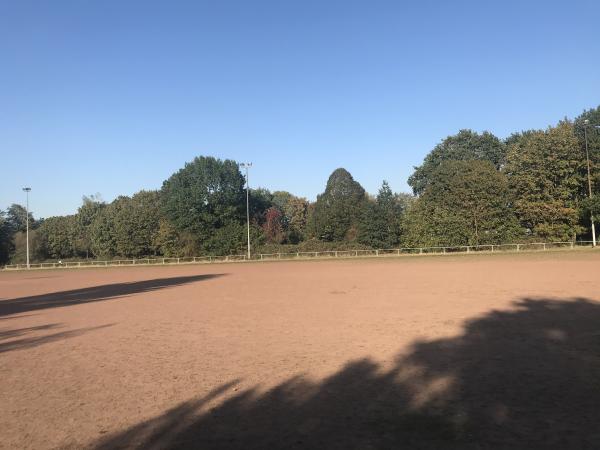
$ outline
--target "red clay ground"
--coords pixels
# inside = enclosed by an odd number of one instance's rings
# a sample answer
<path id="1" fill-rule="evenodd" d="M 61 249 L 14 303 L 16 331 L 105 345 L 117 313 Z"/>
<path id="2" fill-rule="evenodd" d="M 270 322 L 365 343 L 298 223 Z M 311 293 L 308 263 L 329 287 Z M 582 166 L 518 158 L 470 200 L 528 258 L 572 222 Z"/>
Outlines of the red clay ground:
<path id="1" fill-rule="evenodd" d="M 0 424 L 2 448 L 464 448 L 600 448 L 600 252 L 578 251 L 536 254 L 383 259 L 41 271 L 0 273 Z"/>

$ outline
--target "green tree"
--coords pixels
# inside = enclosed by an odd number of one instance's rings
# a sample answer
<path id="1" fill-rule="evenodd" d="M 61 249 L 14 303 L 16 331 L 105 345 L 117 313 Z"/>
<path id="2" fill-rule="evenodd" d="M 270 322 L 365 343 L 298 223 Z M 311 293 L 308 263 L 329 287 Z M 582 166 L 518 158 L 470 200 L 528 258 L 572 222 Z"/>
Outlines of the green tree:
<path id="1" fill-rule="evenodd" d="M 287 238 L 290 243 L 296 244 L 305 239 L 307 224 L 308 220 L 309 202 L 304 198 L 292 196 L 283 207 L 284 216 L 288 234 Z"/>
<path id="2" fill-rule="evenodd" d="M 249 190 L 249 200 L 250 220 L 260 226 L 265 222 L 267 210 L 273 206 L 273 196 L 268 189 L 262 188 L 258 188 Z M 245 219 L 246 204 L 244 199 L 243 211 L 244 209 L 244 221 Z"/>
<path id="3" fill-rule="evenodd" d="M 414 173 L 409 177 L 408 182 L 412 189 L 415 195 L 420 195 L 425 189 L 431 181 L 434 172 L 441 163 L 446 160 L 482 160 L 491 162 L 498 169 L 504 164 L 506 151 L 505 146 L 497 137 L 485 130 L 481 135 L 471 130 L 460 130 L 458 134 L 446 138 L 431 151 L 426 157 L 422 165 L 415 168 Z"/>
<path id="4" fill-rule="evenodd" d="M 159 221 L 159 227 L 153 244 L 160 254 L 169 257 L 187 256 L 183 243 L 185 241 L 175 227 L 165 218 L 161 217 Z M 195 255 L 195 251 L 191 251 L 191 256 Z"/>
<path id="5" fill-rule="evenodd" d="M 214 252 L 218 248 L 229 248 L 229 244 L 219 245 L 216 240 L 221 237 L 226 238 L 229 243 L 233 242 L 237 232 L 232 231 L 239 225 L 243 223 L 245 216 L 245 201 L 244 178 L 240 172 L 237 163 L 231 160 L 222 160 L 211 157 L 197 157 L 163 183 L 161 194 L 164 216 L 175 226 L 178 231 L 190 233 L 197 239 L 200 248 L 207 252 Z"/>
<path id="6" fill-rule="evenodd" d="M 92 245 L 91 232 L 90 228 L 96 216 L 107 205 L 101 198 L 100 194 L 96 194 L 89 196 L 83 196 L 82 200 L 82 204 L 78 209 L 76 217 L 76 234 L 74 243 L 74 247 L 77 253 L 88 258 L 92 250 Z"/>
<path id="7" fill-rule="evenodd" d="M 384 180 L 375 201 L 366 201 L 359 227 L 358 241 L 363 244 L 375 248 L 391 248 L 398 245 L 400 238 L 400 222 L 403 211 L 403 206 L 396 195 L 392 191 L 388 183 Z"/>
<path id="8" fill-rule="evenodd" d="M 6 212 L 0 209 L 0 264 L 4 264 L 8 263 L 11 254 L 13 250 L 12 233 L 8 221 L 6 217 Z"/>
<path id="9" fill-rule="evenodd" d="M 324 193 L 319 195 L 315 204 L 311 219 L 311 234 L 318 239 L 325 241 L 332 241 L 353 240 L 353 235 L 359 220 L 366 197 L 365 191 L 361 185 L 353 179 L 352 175 L 346 169 L 338 168 L 330 175 Z"/>
<path id="10" fill-rule="evenodd" d="M 27 246 L 27 237 L 26 232 L 18 231 L 13 236 L 14 248 L 9 261 L 14 264 L 23 264 L 26 262 Z M 29 230 L 29 244 L 30 262 L 38 261 L 43 258 L 43 252 L 40 251 L 40 241 L 39 228 L 35 228 Z"/>
<path id="11" fill-rule="evenodd" d="M 500 172 L 488 161 L 455 161 L 449 160 L 442 162 L 432 174 L 431 180 L 424 192 L 408 210 L 403 222 L 403 241 L 406 246 L 451 246 L 502 243 L 511 242 L 519 236 L 520 230 L 511 206 L 512 202 L 506 176 Z"/>
<path id="12" fill-rule="evenodd" d="M 600 106 L 596 107 L 598 108 L 586 110 L 579 116 L 575 119 L 574 124 L 575 135 L 577 136 L 583 154 L 585 154 L 585 137 L 587 133 L 588 152 L 590 163 L 590 176 L 592 187 L 592 199 L 589 198 L 589 188 L 587 182 L 587 166 L 584 174 L 585 182 L 580 193 L 581 197 L 585 197 L 583 214 L 581 222 L 583 226 L 591 230 L 590 211 L 593 211 L 594 216 L 598 218 L 600 202 L 600 167 L 600 127 Z"/>
<path id="13" fill-rule="evenodd" d="M 120 256 L 132 257 L 137 258 L 156 254 L 157 250 L 154 244 L 159 231 L 160 212 L 159 193 L 155 191 L 141 191 L 130 197 L 119 197 L 111 204 L 113 225 L 114 240 L 116 253 Z"/>
<path id="14" fill-rule="evenodd" d="M 57 216 L 46 219 L 38 229 L 40 242 L 39 256 L 43 259 L 62 259 L 77 256 L 75 245 L 77 237 L 77 217 L 73 215 L 69 216 Z"/>
<path id="15" fill-rule="evenodd" d="M 25 207 L 21 205 L 17 204 L 12 204 L 8 209 L 6 213 L 6 220 L 8 224 L 7 226 L 12 234 L 21 231 L 26 231 L 27 221 L 27 211 Z M 30 229 L 36 228 L 36 222 L 33 216 L 32 212 L 29 212 L 29 225 Z"/>
<path id="16" fill-rule="evenodd" d="M 546 240 L 572 240 L 582 229 L 578 222 L 580 215 L 580 202 L 585 179 L 585 163 L 580 144 L 576 136 L 571 122 L 562 121 L 555 127 L 550 127 L 545 131 L 532 132 L 524 135 L 510 146 L 507 157 L 506 171 L 515 199 L 515 209 L 523 227 L 527 229 L 534 237 Z"/>
<path id="17" fill-rule="evenodd" d="M 280 211 L 284 211 L 286 207 L 291 200 L 295 198 L 295 196 L 289 192 L 285 191 L 276 191 L 272 193 L 272 201 L 273 205 L 277 207 Z"/>
<path id="18" fill-rule="evenodd" d="M 117 255 L 114 228 L 114 221 L 113 217 L 114 209 L 109 206 L 103 208 L 96 214 L 92 223 L 89 228 L 91 243 L 91 248 L 95 256 L 102 258 L 111 258 Z"/>

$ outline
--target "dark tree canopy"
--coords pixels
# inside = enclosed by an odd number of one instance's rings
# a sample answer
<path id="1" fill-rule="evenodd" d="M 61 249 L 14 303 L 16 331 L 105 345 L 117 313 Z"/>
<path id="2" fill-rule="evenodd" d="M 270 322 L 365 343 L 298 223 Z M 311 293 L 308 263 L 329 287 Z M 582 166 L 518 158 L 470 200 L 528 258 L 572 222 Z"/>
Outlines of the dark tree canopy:
<path id="1" fill-rule="evenodd" d="M 584 111 L 581 115 L 576 118 L 574 122 L 574 130 L 581 148 L 585 153 L 585 136 L 587 133 L 588 151 L 591 163 L 591 175 L 593 187 L 593 192 L 600 196 L 600 175 L 598 171 L 600 170 L 600 127 L 600 106 L 596 108 Z M 588 196 L 587 184 L 582 195 Z M 584 123 L 587 119 L 588 123 Z"/>
<path id="2" fill-rule="evenodd" d="M 400 240 L 400 219 L 403 213 L 403 205 L 398 196 L 393 193 L 388 183 L 384 180 L 375 201 L 370 200 L 365 203 L 359 225 L 358 239 L 360 243 L 379 249 L 384 248 L 391 248 L 397 246 Z"/>
<path id="3" fill-rule="evenodd" d="M 554 240 L 571 240 L 581 229 L 578 223 L 581 194 L 585 185 L 585 164 L 584 155 L 575 134 L 572 123 L 564 120 L 555 127 L 551 127 L 544 131 L 529 133 L 511 145 L 508 153 L 506 171 L 515 200 L 515 208 L 522 225 L 538 238 Z"/>
<path id="4" fill-rule="evenodd" d="M 13 248 L 12 237 L 13 233 L 12 233 L 4 211 L 0 210 L 0 264 L 5 264 L 9 261 Z"/>
<path id="5" fill-rule="evenodd" d="M 363 205 L 366 200 L 366 194 L 364 189 L 352 176 L 346 169 L 338 168 L 330 175 L 324 193 L 318 196 L 312 216 L 311 230 L 314 237 L 326 241 L 341 241 L 349 238 L 348 234 L 358 223 Z"/>
<path id="6" fill-rule="evenodd" d="M 96 217 L 106 205 L 101 199 L 100 194 L 88 196 L 83 196 L 82 200 L 82 204 L 78 209 L 76 216 L 77 220 L 76 221 L 77 232 L 76 239 L 74 244 L 77 250 L 77 252 L 88 257 L 92 251 L 91 231 L 91 227 Z"/>
<path id="7" fill-rule="evenodd" d="M 245 218 L 245 202 L 244 179 L 236 162 L 231 160 L 222 160 L 211 157 L 197 157 L 163 183 L 161 194 L 164 214 L 178 230 L 192 233 L 197 236 L 200 242 L 211 241 L 214 236 L 215 230 L 226 228 L 230 229 L 234 225 L 240 224 Z"/>
<path id="8" fill-rule="evenodd" d="M 58 259 L 63 259 L 77 256 L 76 247 L 77 234 L 78 230 L 77 223 L 77 216 L 72 215 L 68 216 L 59 216 L 47 218 L 42 224 L 39 229 L 40 235 L 40 250 L 47 258 Z"/>
<path id="9" fill-rule="evenodd" d="M 512 242 L 518 235 L 518 224 L 511 208 L 512 201 L 506 176 L 500 172 L 488 161 L 449 161 L 442 162 L 433 173 L 432 180 L 423 193 L 410 209 L 405 221 L 406 233 L 404 240 L 408 246 L 433 246 L 494 244 Z"/>
<path id="10" fill-rule="evenodd" d="M 8 227 L 11 232 L 14 233 L 21 231 L 26 231 L 27 219 L 27 212 L 26 207 L 18 204 L 12 204 L 6 212 L 6 218 L 5 218 Z M 38 225 L 35 220 L 31 211 L 29 213 L 29 225 L 30 229 L 34 228 Z"/>
<path id="11" fill-rule="evenodd" d="M 431 151 L 426 157 L 422 165 L 415 168 L 414 173 L 409 177 L 408 182 L 412 189 L 415 195 L 420 195 L 431 181 L 433 173 L 442 161 L 449 160 L 482 160 L 491 162 L 498 169 L 503 165 L 505 158 L 505 147 L 502 141 L 492 134 L 485 130 L 481 135 L 471 130 L 460 130 L 458 134 L 446 138 Z"/>

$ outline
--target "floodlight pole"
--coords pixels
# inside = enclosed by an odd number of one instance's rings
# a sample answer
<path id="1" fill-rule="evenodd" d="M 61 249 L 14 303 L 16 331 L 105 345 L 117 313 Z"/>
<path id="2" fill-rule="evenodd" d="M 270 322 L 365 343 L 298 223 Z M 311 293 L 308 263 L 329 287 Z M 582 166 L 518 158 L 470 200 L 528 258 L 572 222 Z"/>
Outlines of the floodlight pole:
<path id="1" fill-rule="evenodd" d="M 30 269 L 29 244 L 29 204 L 28 199 L 29 193 L 32 189 L 29 187 L 24 187 L 23 189 L 26 193 L 26 261 L 27 269 Z"/>
<path id="2" fill-rule="evenodd" d="M 586 155 L 587 167 L 588 189 L 588 194 L 591 202 L 592 196 L 592 185 L 591 180 L 590 161 L 589 156 L 588 145 L 587 128 L 589 124 L 589 120 L 586 119 L 584 122 L 585 149 Z M 592 238 L 593 247 L 596 247 L 596 239 L 594 217 L 593 212 L 590 212 Z"/>
<path id="3" fill-rule="evenodd" d="M 252 167 L 252 163 L 250 162 L 248 163 L 241 163 L 240 166 L 245 168 L 246 176 L 246 192 L 247 214 L 247 257 L 249 261 L 251 257 L 250 232 L 250 227 L 249 204 L 249 168 Z"/>

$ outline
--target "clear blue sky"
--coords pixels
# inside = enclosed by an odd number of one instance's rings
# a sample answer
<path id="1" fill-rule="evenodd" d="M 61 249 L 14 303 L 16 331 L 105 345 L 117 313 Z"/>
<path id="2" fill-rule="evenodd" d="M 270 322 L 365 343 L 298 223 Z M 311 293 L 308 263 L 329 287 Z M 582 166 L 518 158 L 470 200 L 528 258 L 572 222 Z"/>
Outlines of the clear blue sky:
<path id="1" fill-rule="evenodd" d="M 117 195 L 161 187 L 162 181 L 198 154 L 252 161 L 251 184 L 313 198 L 322 190 L 332 169 L 346 167 L 369 192 L 375 193 L 383 178 L 397 191 L 408 191 L 406 179 L 428 151 L 445 136 L 464 128 L 491 131 L 501 137 L 523 129 L 544 127 L 600 104 L 600 42 L 598 35 L 600 4 L 597 0 L 564 2 L 540 1 L 283 1 L 58 1 L 0 0 L 0 209 L 24 200 L 22 185 L 32 186 L 31 207 L 37 218 L 75 212 L 82 195 L 99 192 L 109 202 Z"/>

